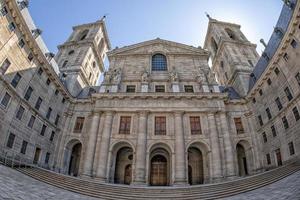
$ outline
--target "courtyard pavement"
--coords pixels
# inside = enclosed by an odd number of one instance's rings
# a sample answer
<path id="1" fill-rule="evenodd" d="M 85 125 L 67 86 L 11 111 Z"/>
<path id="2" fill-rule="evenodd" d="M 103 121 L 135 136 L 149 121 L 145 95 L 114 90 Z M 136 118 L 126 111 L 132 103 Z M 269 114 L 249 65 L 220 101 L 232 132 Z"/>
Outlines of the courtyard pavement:
<path id="1" fill-rule="evenodd" d="M 0 165 L 0 199 L 3 200 L 96 200 L 96 198 L 85 196 L 64 190 L 55 187 L 31 178 L 21 173 L 9 168 Z M 238 195 L 231 197 L 222 200 L 300 200 L 300 171 L 282 180 L 262 188 Z"/>

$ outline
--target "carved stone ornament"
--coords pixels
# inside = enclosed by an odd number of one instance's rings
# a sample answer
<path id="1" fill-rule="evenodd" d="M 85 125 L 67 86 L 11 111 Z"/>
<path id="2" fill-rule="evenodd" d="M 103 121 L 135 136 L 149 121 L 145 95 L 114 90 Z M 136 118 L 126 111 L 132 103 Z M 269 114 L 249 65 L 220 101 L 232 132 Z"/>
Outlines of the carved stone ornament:
<path id="1" fill-rule="evenodd" d="M 178 79 L 178 74 L 174 69 L 171 73 L 170 71 L 170 81 L 173 82 L 178 82 L 179 78 Z"/>

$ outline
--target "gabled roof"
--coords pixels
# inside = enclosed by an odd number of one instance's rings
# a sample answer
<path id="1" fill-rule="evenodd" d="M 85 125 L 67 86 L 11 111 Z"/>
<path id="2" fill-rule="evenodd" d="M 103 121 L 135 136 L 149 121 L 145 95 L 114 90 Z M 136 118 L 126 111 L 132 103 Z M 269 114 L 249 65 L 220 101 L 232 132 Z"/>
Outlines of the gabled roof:
<path id="1" fill-rule="evenodd" d="M 175 47 L 180 48 L 184 50 L 186 50 L 186 52 L 194 53 L 196 54 L 208 56 L 209 54 L 209 52 L 205 50 L 200 47 L 195 47 L 179 43 L 171 41 L 165 40 L 158 38 L 157 38 L 153 40 L 146 41 L 128 46 L 125 46 L 121 48 L 116 48 L 109 52 L 108 53 L 108 57 L 112 56 L 113 55 L 130 53 L 130 52 L 142 47 L 149 46 L 157 44 L 163 44 L 163 45 Z"/>

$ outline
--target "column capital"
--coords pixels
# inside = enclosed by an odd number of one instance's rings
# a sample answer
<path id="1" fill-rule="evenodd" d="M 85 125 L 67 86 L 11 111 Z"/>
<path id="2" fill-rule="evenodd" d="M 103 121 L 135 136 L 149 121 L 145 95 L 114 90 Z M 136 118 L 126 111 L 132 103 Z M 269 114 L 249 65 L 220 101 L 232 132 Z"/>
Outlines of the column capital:
<path id="1" fill-rule="evenodd" d="M 103 112 L 103 111 L 92 111 L 90 114 L 90 116 L 99 116 L 104 113 Z"/>
<path id="2" fill-rule="evenodd" d="M 66 117 L 72 117 L 73 115 L 73 113 L 68 111 L 66 113 L 65 111 L 63 115 Z"/>
<path id="3" fill-rule="evenodd" d="M 173 112 L 175 116 L 181 116 L 185 114 L 185 111 L 177 110 L 176 110 Z"/>
<path id="4" fill-rule="evenodd" d="M 109 110 L 107 111 L 102 112 L 107 116 L 111 116 L 115 114 L 116 112 L 117 111 Z"/>
<path id="5" fill-rule="evenodd" d="M 146 116 L 151 112 L 148 110 L 140 110 L 136 112 L 139 114 L 137 115 L 142 116 Z"/>

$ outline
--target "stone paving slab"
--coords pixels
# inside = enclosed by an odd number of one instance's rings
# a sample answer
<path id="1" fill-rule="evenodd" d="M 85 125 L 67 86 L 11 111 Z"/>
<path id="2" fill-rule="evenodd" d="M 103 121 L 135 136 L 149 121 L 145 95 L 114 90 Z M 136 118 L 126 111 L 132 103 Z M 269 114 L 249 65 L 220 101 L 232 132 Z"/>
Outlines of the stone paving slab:
<path id="1" fill-rule="evenodd" d="M 42 182 L 38 181 L 19 172 L 1 165 L 0 166 L 0 200 L 100 200 L 102 199 L 93 198 L 57 188 Z M 222 200 L 300 200 L 300 171 L 288 177 L 270 185 L 245 193 L 231 197 L 225 198 Z"/>

